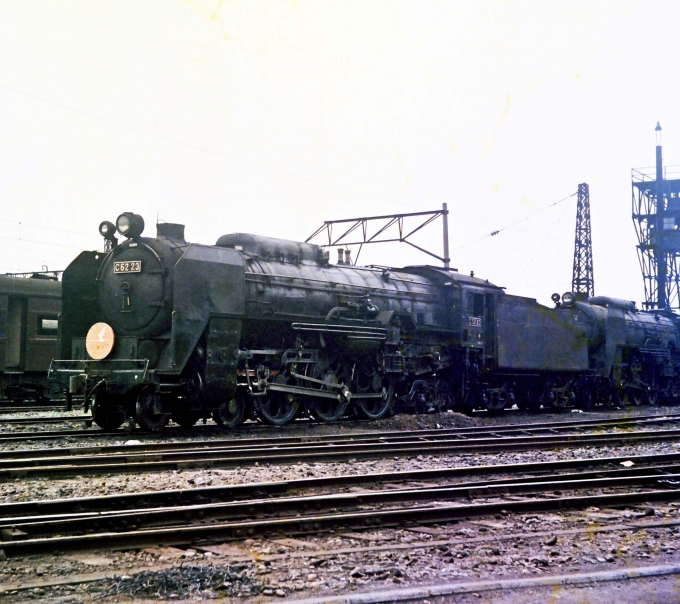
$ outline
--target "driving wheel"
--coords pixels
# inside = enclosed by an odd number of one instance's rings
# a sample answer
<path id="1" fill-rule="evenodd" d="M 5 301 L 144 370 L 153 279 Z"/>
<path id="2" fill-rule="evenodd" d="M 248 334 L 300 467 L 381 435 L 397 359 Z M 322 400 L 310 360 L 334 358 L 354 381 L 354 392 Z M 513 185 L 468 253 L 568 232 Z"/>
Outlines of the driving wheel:
<path id="1" fill-rule="evenodd" d="M 355 407 L 359 415 L 367 419 L 374 420 L 380 419 L 391 415 L 393 405 L 394 387 L 394 380 L 388 377 L 382 378 L 378 372 L 370 373 L 366 371 L 358 370 L 355 379 L 352 399 Z M 366 394 L 372 396 L 368 397 L 361 397 Z"/>

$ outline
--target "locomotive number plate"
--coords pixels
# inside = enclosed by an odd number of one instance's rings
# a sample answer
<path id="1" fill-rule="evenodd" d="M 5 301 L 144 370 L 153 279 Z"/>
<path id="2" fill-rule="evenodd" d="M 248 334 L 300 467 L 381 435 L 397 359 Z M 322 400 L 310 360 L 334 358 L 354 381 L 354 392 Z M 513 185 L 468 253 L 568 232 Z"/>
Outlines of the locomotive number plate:
<path id="1" fill-rule="evenodd" d="M 481 327 L 482 325 L 482 319 L 479 317 L 469 317 L 469 325 L 472 326 L 477 327 Z"/>
<path id="2" fill-rule="evenodd" d="M 118 274 L 121 273 L 130 273 L 141 272 L 141 261 L 130 261 L 126 262 L 114 262 L 114 273 Z"/>

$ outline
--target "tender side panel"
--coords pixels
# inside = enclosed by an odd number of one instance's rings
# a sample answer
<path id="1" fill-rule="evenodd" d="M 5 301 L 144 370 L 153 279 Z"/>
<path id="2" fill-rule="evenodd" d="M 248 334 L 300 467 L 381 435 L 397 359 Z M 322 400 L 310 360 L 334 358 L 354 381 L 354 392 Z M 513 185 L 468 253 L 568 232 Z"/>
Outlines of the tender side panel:
<path id="1" fill-rule="evenodd" d="M 582 371 L 588 369 L 588 350 L 585 332 L 574 324 L 571 314 L 568 310 L 558 310 L 547 308 L 530 299 L 506 295 L 499 297 L 497 305 L 498 368 L 522 371 Z"/>

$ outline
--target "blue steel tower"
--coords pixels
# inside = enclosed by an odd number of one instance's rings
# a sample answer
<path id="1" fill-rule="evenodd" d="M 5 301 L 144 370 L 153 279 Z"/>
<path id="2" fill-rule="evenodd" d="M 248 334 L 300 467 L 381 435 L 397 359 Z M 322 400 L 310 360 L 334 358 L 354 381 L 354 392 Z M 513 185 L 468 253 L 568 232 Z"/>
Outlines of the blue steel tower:
<path id="1" fill-rule="evenodd" d="M 632 216 L 638 239 L 638 256 L 642 272 L 645 292 L 644 307 L 648 309 L 669 310 L 680 308 L 680 286 L 678 266 L 680 251 L 680 179 L 666 178 L 672 170 L 668 168 L 664 169 L 662 160 L 661 127 L 658 122 L 655 128 L 657 139 L 655 168 L 641 168 L 632 170 Z"/>

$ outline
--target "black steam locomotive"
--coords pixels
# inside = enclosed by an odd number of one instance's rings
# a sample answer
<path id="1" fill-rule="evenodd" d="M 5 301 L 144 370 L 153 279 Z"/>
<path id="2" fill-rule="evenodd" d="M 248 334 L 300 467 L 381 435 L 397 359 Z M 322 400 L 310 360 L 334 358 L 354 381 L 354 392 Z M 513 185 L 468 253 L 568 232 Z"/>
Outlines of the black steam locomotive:
<path id="1" fill-rule="evenodd" d="M 514 403 L 521 408 L 577 406 L 588 410 L 596 403 L 654 403 L 660 397 L 673 400 L 678 394 L 678 326 L 673 314 L 637 311 L 632 302 L 602 297 L 584 299 L 572 294 L 554 295 L 555 308 L 544 307 L 532 299 L 510 295 L 488 281 L 434 266 L 360 267 L 340 262 L 334 265 L 320 246 L 245 234 L 222 235 L 214 246 L 186 243 L 183 224 L 157 224 L 157 238 L 142 237 L 143 218 L 126 212 L 113 224 L 105 221 L 100 227 L 108 252 L 82 252 L 64 272 L 59 360 L 52 361 L 51 377 L 69 386 L 70 393 L 84 395 L 97 424 L 108 431 L 133 420 L 148 430 L 160 430 L 171 418 L 184 427 L 211 416 L 220 426 L 235 427 L 247 416 L 282 425 L 304 411 L 321 421 L 335 421 L 349 414 L 377 420 L 402 407 L 417 411 L 500 409 Z M 127 239 L 118 245 L 116 231 Z"/>

